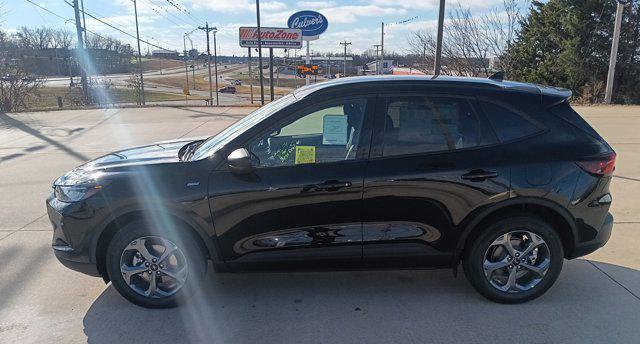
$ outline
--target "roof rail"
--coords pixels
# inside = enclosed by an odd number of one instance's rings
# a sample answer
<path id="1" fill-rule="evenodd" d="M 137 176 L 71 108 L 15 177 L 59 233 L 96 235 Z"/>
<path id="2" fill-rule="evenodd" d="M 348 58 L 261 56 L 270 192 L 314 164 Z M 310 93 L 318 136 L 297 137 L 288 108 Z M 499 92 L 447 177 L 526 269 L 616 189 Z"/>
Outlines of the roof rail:
<path id="1" fill-rule="evenodd" d="M 499 71 L 497 72 L 496 72 L 490 76 L 489 75 L 488 79 L 500 82 L 502 82 L 504 78 L 504 71 Z"/>

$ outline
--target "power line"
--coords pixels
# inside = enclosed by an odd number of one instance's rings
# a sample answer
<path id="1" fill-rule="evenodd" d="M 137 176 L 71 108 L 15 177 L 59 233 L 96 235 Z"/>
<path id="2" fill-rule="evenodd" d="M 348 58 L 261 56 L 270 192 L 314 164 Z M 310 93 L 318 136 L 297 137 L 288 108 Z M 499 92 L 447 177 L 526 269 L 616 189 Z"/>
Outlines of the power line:
<path id="1" fill-rule="evenodd" d="M 65 21 L 65 25 L 67 21 L 68 22 L 72 21 L 72 19 L 68 18 L 66 18 L 44 7 L 30 0 L 24 0 L 35 6 L 57 17 Z"/>
<path id="2" fill-rule="evenodd" d="M 136 35 L 131 34 L 107 22 L 102 19 L 97 17 L 90 13 L 85 10 L 86 11 L 80 11 L 85 14 L 91 18 L 113 29 L 134 39 L 137 39 Z M 146 43 L 147 45 L 163 50 L 170 50 L 160 46 L 152 43 L 146 40 L 140 38 L 140 42 Z M 65 0 L 65 2 L 69 5 L 74 7 L 70 4 Z M 24 0 L 27 1 L 32 2 L 29 0 Z"/>
<path id="3" fill-rule="evenodd" d="M 144 0 L 148 3 L 165 13 L 163 16 L 168 19 L 173 18 L 180 21 L 185 24 L 190 26 L 194 26 L 191 22 L 186 19 L 171 12 L 164 6 L 159 4 L 154 0 Z M 183 24 L 178 24 L 172 21 L 176 25 L 180 26 Z M 160 11 L 153 10 L 157 13 Z"/>
<path id="4" fill-rule="evenodd" d="M 172 20 L 170 17 L 166 16 L 165 15 L 165 19 L 169 21 L 175 25 L 180 26 L 182 25 L 180 24 L 179 24 Z M 157 14 L 161 16 L 163 16 L 157 9 L 152 7 L 151 9 Z"/>
<path id="5" fill-rule="evenodd" d="M 65 25 L 69 22 L 73 21 L 73 19 L 67 18 L 64 17 L 52 11 L 51 11 L 44 7 L 38 4 L 33 2 L 30 0 L 24 0 L 39 8 L 65 21 Z M 106 37 L 98 33 L 91 30 L 85 28 L 84 30 L 87 32 L 97 36 L 101 38 L 106 39 Z"/>
<path id="6" fill-rule="evenodd" d="M 190 17 L 196 24 L 199 24 L 203 22 L 200 18 L 198 18 L 191 14 L 191 12 L 185 7 L 179 4 L 177 0 L 166 0 L 167 4 L 168 3 L 179 11 L 184 13 Z"/>

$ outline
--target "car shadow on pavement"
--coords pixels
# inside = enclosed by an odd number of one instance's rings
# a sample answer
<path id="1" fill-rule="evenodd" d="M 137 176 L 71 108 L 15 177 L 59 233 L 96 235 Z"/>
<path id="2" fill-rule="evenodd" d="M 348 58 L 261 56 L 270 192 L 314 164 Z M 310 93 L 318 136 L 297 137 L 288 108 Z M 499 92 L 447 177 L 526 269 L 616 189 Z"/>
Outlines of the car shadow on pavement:
<path id="1" fill-rule="evenodd" d="M 203 290 L 188 302 L 174 309 L 149 310 L 130 304 L 110 285 L 92 305 L 84 317 L 84 330 L 90 343 L 137 342 L 169 343 L 174 342 L 259 343 L 272 342 L 421 342 L 428 337 L 430 342 L 495 342 L 494 328 L 507 327 L 515 321 L 518 325 L 517 335 L 552 342 L 549 338 L 580 339 L 570 334 L 575 332 L 591 340 L 625 340 L 630 333 L 621 330 L 640 310 L 640 302 L 586 260 L 567 261 L 561 277 L 553 288 L 539 299 L 520 305 L 501 305 L 486 300 L 474 292 L 463 276 L 454 278 L 449 270 L 416 271 L 350 271 L 342 272 L 209 274 Z M 615 266 L 630 279 L 640 280 L 640 273 L 636 270 Z M 609 309 L 616 312 L 616 317 L 607 316 Z M 503 337 L 510 344 L 514 338 Z M 597 328 L 591 328 L 594 322 L 599 323 Z"/>

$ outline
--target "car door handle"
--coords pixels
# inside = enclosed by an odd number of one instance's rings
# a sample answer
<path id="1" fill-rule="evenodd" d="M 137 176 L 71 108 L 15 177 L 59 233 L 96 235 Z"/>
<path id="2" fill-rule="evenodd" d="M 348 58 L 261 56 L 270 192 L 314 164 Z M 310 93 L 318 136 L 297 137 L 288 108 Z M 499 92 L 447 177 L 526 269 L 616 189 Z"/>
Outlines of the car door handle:
<path id="1" fill-rule="evenodd" d="M 314 184 L 303 187 L 303 192 L 312 191 L 310 190 L 321 191 L 338 191 L 339 189 L 351 187 L 352 183 L 348 181 L 329 180 L 319 184 Z"/>
<path id="2" fill-rule="evenodd" d="M 468 180 L 476 182 L 477 181 L 483 181 L 487 179 L 494 178 L 498 176 L 498 173 L 495 171 L 489 171 L 482 169 L 474 169 L 462 175 L 461 178 L 465 180 Z"/>

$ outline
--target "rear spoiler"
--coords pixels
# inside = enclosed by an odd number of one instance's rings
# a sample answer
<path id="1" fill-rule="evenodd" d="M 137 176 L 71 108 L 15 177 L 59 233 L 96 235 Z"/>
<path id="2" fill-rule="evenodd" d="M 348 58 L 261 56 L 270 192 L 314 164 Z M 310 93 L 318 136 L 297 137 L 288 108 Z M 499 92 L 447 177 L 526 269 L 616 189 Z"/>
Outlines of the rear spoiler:
<path id="1" fill-rule="evenodd" d="M 542 103 L 543 107 L 547 108 L 561 103 L 568 100 L 572 95 L 572 91 L 568 89 L 556 87 L 537 85 L 541 93 L 542 99 Z"/>

